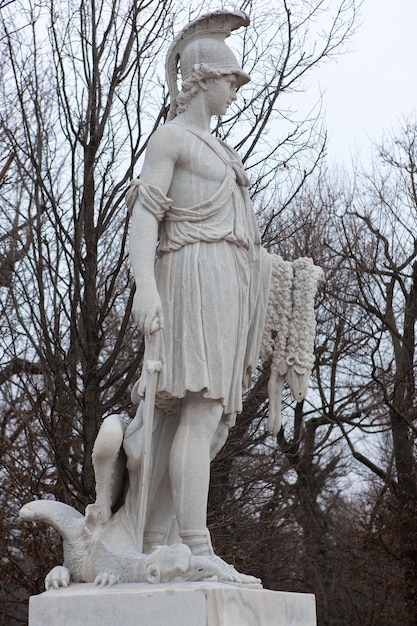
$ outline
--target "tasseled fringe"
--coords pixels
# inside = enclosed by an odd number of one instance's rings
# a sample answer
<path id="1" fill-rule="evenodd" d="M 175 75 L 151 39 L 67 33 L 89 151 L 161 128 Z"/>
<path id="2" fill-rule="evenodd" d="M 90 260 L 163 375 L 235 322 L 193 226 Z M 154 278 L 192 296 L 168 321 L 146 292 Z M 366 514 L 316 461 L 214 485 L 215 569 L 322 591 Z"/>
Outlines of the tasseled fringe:
<path id="1" fill-rule="evenodd" d="M 322 269 L 314 264 L 311 259 L 304 257 L 291 262 L 285 261 L 278 255 L 273 255 L 271 283 L 266 319 L 261 345 L 260 358 L 264 361 L 271 359 L 271 371 L 280 377 L 286 376 L 293 396 L 298 401 L 303 399 L 307 391 L 309 378 L 314 361 L 314 344 L 316 323 L 314 309 L 314 301 L 318 286 L 324 279 L 324 274 Z"/>

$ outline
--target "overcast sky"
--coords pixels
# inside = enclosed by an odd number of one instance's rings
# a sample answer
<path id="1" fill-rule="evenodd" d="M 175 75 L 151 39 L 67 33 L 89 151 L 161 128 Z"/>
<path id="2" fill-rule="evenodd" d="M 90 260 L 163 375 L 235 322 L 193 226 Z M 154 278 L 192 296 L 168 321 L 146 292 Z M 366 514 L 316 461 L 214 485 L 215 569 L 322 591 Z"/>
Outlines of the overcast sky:
<path id="1" fill-rule="evenodd" d="M 371 140 L 380 141 L 383 131 L 398 126 L 400 115 L 408 115 L 417 109 L 417 0 L 365 0 L 361 12 L 361 25 L 351 45 L 352 52 L 342 55 L 337 62 L 325 65 L 317 74 L 321 89 L 326 91 L 324 98 L 325 118 L 329 136 L 328 152 L 330 160 L 349 162 L 356 152 L 368 153 Z"/>

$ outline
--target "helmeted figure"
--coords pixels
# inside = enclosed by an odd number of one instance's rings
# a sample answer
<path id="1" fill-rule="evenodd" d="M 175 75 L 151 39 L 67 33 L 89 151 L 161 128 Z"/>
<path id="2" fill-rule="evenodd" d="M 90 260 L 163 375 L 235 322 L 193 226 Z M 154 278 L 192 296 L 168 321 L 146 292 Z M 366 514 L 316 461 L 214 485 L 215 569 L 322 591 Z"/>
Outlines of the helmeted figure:
<path id="1" fill-rule="evenodd" d="M 247 190 L 249 182 L 237 153 L 209 134 L 211 116 L 222 114 L 236 97 L 235 88 L 249 80 L 224 40 L 231 30 L 249 24 L 245 14 L 219 11 L 192 22 L 175 40 L 169 51 L 166 66 L 172 98 L 170 121 L 156 133 L 149 144 L 146 163 L 140 179 L 134 182 L 127 197 L 128 206 L 132 209 L 131 258 L 137 284 L 138 309 L 132 311 L 143 332 L 149 333 L 160 325 L 162 338 L 160 355 L 162 367 L 158 380 L 156 406 L 163 414 L 159 421 L 177 419 L 178 423 L 169 452 L 164 497 L 166 503 L 170 491 L 180 538 L 196 554 L 215 559 L 206 525 L 206 514 L 210 458 L 220 449 L 236 416 L 242 409 L 243 378 L 248 382 L 258 361 L 267 307 L 272 260 L 261 248 L 259 234 Z M 144 543 L 154 536 L 160 541 L 170 527 L 157 505 L 150 513 Z M 147 253 L 143 254 L 142 242 L 154 238 L 157 224 L 159 232 L 154 286 L 148 287 L 153 280 L 146 272 Z M 179 63 L 183 81 L 182 91 L 177 94 L 172 77 Z M 146 308 L 147 291 L 155 288 L 161 301 Z M 126 448 L 130 457 L 134 447 L 129 439 L 133 426 L 126 431 Z M 243 580 L 233 570 L 230 580 Z M 232 569 L 225 566 L 226 580 Z M 156 464 L 159 468 L 162 462 L 156 455 Z M 167 145 L 175 146 L 171 152 L 165 149 Z"/>
<path id="2" fill-rule="evenodd" d="M 313 300 L 322 271 L 306 258 L 290 263 L 266 252 L 262 247 L 248 190 L 249 181 L 237 152 L 210 134 L 210 118 L 223 115 L 236 98 L 236 89 L 250 80 L 224 41 L 236 28 L 249 26 L 247 14 L 220 10 L 194 20 L 176 37 L 167 54 L 166 69 L 171 105 L 167 123 L 150 138 L 141 177 L 133 180 L 125 197 L 131 216 L 130 255 L 137 288 L 132 309 L 133 318 L 146 336 L 145 363 L 159 363 L 157 374 L 147 367 L 131 393 L 139 406 L 135 419 L 125 428 L 115 415 L 105 420 L 95 445 L 94 460 L 97 483 L 97 501 L 87 509 L 85 521 L 78 521 L 77 538 L 95 543 L 97 568 L 84 563 L 82 572 L 93 572 L 100 582 L 150 579 L 155 564 L 143 556 L 158 546 L 180 545 L 179 553 L 188 565 L 169 569 L 159 567 L 165 553 L 170 564 L 175 551 L 157 548 L 158 572 L 163 570 L 165 579 L 181 576 L 186 581 L 214 575 L 219 581 L 255 585 L 261 581 L 240 573 L 214 554 L 206 524 L 210 461 L 226 442 L 228 432 L 242 408 L 242 397 L 261 358 L 271 362 L 269 430 L 276 435 L 280 427 L 280 395 L 285 374 L 297 401 L 304 397 L 313 360 L 314 323 Z M 126 456 L 130 482 L 124 505 L 113 516 L 114 484 L 122 449 Z M 149 410 L 150 376 L 155 377 L 155 393 L 151 431 L 152 445 L 146 441 L 143 417 Z M 114 571 L 103 566 L 105 555 L 117 553 L 117 545 L 123 546 L 124 564 Z M 150 485 L 146 485 L 146 511 L 143 502 L 144 459 L 152 453 Z M 158 339 L 158 354 L 150 354 L 156 335 Z M 181 92 L 177 85 L 178 65 L 182 76 Z"/>

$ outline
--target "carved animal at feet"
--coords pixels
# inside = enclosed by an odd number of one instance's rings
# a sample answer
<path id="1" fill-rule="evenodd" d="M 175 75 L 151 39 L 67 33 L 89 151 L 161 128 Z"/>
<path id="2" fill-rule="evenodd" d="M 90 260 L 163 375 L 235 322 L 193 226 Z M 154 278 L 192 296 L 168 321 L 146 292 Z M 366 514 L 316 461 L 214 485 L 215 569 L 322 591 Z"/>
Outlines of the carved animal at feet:
<path id="1" fill-rule="evenodd" d="M 233 567 L 216 556 L 194 556 L 187 545 L 179 543 L 154 547 L 150 553 L 146 554 L 138 550 L 135 523 L 131 518 L 128 506 L 124 505 L 115 513 L 110 513 L 120 486 L 120 473 L 124 471 L 120 464 L 120 458 L 125 428 L 119 416 L 111 415 L 104 422 L 94 445 L 93 460 L 96 479 L 97 503 L 88 505 L 84 516 L 72 507 L 60 502 L 49 500 L 33 501 L 23 506 L 19 513 L 22 520 L 34 522 L 41 521 L 47 523 L 56 529 L 63 539 L 64 565 L 54 567 L 45 578 L 45 589 L 67 587 L 70 582 L 93 582 L 99 586 L 112 585 L 118 582 L 128 583 L 139 582 L 156 583 L 160 582 L 213 580 L 226 583 L 260 586 L 260 581 L 253 577 L 238 573 Z"/>
<path id="2" fill-rule="evenodd" d="M 122 524 L 123 508 L 104 524 L 100 520 L 96 505 L 91 505 L 87 508 L 85 517 L 68 505 L 54 501 L 41 500 L 28 503 L 20 511 L 20 517 L 27 521 L 43 521 L 54 527 L 60 534 L 63 540 L 64 552 L 64 566 L 58 566 L 52 569 L 45 579 L 46 589 L 67 586 L 71 582 L 93 582 L 97 585 L 112 585 L 118 582 L 145 582 L 152 583 L 178 581 L 223 580 L 224 576 L 223 568 L 220 561 L 201 556 L 194 556 L 185 544 L 155 547 L 150 554 L 142 554 L 135 549 L 128 532 L 123 533 L 122 528 L 126 528 L 126 524 Z"/>

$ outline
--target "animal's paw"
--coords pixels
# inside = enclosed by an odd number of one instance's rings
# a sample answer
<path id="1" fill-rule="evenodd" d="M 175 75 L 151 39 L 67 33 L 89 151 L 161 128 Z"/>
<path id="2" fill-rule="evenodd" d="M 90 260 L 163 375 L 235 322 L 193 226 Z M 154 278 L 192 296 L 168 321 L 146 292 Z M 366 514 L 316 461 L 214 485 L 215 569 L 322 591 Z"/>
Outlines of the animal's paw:
<path id="1" fill-rule="evenodd" d="M 114 573 L 104 571 L 97 575 L 94 581 L 94 585 L 97 586 L 101 587 L 108 586 L 112 586 L 118 582 L 119 582 L 117 577 Z"/>
<path id="2" fill-rule="evenodd" d="M 50 589 L 58 589 L 61 587 L 68 587 L 70 580 L 70 572 L 68 568 L 64 566 L 56 566 L 48 573 L 45 579 L 45 588 L 47 592 Z"/>

